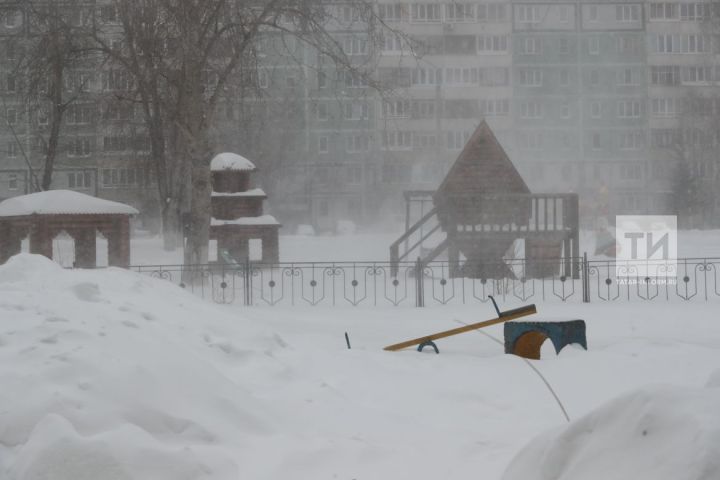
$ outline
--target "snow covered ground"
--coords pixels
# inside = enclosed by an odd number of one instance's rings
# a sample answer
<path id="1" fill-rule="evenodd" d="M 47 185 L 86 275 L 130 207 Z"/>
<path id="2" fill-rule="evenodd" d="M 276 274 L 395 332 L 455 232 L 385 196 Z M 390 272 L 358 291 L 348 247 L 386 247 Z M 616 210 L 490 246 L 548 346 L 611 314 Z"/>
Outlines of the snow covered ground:
<path id="1" fill-rule="evenodd" d="M 439 341 L 440 354 L 410 350 L 392 353 L 381 350 L 390 343 L 492 317 L 491 306 L 415 308 L 250 308 L 217 305 L 195 297 L 172 284 L 121 270 L 68 271 L 39 256 L 17 256 L 0 269 L 0 477 L 11 480 L 248 479 L 500 479 L 515 455 L 535 436 L 566 425 L 563 415 L 545 386 L 520 358 L 503 354 L 502 347 L 479 331 Z M 539 304 L 539 318 L 584 318 L 588 325 L 589 352 L 567 346 L 558 357 L 544 345 L 543 360 L 534 363 L 553 385 L 572 419 L 577 419 L 612 399 L 646 385 L 665 384 L 703 398 L 697 405 L 717 404 L 717 390 L 703 388 L 720 366 L 720 324 L 717 303 Z M 704 465 L 707 475 L 655 476 L 624 477 L 606 461 L 600 473 L 559 476 L 558 465 L 575 465 L 608 447 L 601 442 L 567 450 L 549 468 L 535 441 L 505 480 L 586 480 L 631 478 L 635 480 L 710 480 L 720 478 L 717 462 Z M 696 438 L 712 453 L 720 442 L 717 410 L 704 409 L 703 437 L 693 423 L 672 420 L 694 409 L 687 395 L 662 395 L 655 410 L 610 409 L 663 415 L 671 410 L 664 428 L 678 428 L 678 439 Z M 608 418 L 607 408 L 569 433 L 560 430 L 553 439 L 571 438 L 575 446 L 599 427 L 596 418 Z M 501 340 L 501 325 L 486 330 Z M 600 438 L 614 443 L 611 427 Z M 352 349 L 345 347 L 344 331 L 349 333 Z M 631 440 L 626 434 L 619 445 L 627 446 Z"/>
<path id="2" fill-rule="evenodd" d="M 399 231 L 395 233 L 360 233 L 341 235 L 280 235 L 280 261 L 285 262 L 369 261 L 378 262 L 389 261 L 389 247 L 400 235 Z M 131 264 L 136 265 L 182 265 L 182 249 L 171 252 L 163 251 L 161 237 L 138 235 L 131 239 Z M 720 257 L 720 230 L 694 231 L 680 231 L 678 237 L 679 257 Z M 58 236 L 54 242 L 54 257 L 61 265 L 71 266 L 74 259 L 72 240 L 67 236 Z M 595 238 L 593 232 L 581 232 L 581 252 L 586 251 L 592 259 L 595 249 Z M 98 265 L 107 266 L 107 241 L 101 238 L 98 241 Z M 251 258 L 260 258 L 260 250 L 251 242 Z M 23 251 L 28 252 L 29 247 L 26 239 L 23 245 Z M 211 247 L 211 257 L 216 256 Z"/>

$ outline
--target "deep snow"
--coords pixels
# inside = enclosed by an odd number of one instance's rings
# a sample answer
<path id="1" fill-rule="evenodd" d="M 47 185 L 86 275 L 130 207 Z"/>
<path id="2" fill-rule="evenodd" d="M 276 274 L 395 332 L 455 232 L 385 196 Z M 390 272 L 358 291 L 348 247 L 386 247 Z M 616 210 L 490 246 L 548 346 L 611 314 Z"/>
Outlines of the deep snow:
<path id="1" fill-rule="evenodd" d="M 41 257 L 22 254 L 0 268 L 0 476 L 11 480 L 150 479 L 468 479 L 499 480 L 510 462 L 526 443 L 551 428 L 561 436 L 565 420 L 544 385 L 520 359 L 503 354 L 501 347 L 481 333 L 469 333 L 438 342 L 442 354 L 381 351 L 387 344 L 494 316 L 490 306 L 355 309 L 351 308 L 248 308 L 216 305 L 195 297 L 172 284 L 121 270 L 68 271 Z M 546 347 L 537 366 L 555 388 L 573 420 L 578 419 L 612 399 L 650 384 L 670 384 L 676 391 L 713 391 L 702 387 L 718 383 L 720 332 L 717 303 L 662 303 L 538 305 L 539 316 L 586 319 L 590 351 L 567 348 L 557 357 Z M 671 393 L 658 409 L 661 413 L 678 404 L 679 416 L 693 407 L 681 393 Z M 681 437 L 705 432 L 681 422 L 677 425 Z M 518 465 L 535 465 L 533 455 L 519 458 Z M 501 338 L 502 326 L 487 329 L 489 334 Z M 353 349 L 348 351 L 343 335 L 347 330 Z M 717 423 L 717 410 L 709 410 L 706 415 Z M 603 478 L 622 479 L 609 472 Z M 573 480 L 596 480 L 578 475 Z"/>

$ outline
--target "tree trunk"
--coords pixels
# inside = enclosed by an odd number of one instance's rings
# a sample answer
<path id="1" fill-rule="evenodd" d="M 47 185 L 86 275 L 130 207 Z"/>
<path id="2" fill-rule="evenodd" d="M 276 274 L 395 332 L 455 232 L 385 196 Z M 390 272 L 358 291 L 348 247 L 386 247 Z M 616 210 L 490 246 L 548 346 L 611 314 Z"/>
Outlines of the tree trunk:
<path id="1" fill-rule="evenodd" d="M 161 205 L 163 245 L 164 251 L 174 251 L 181 246 L 183 237 L 182 232 L 183 228 L 179 203 L 176 198 L 169 198 Z"/>
<path id="2" fill-rule="evenodd" d="M 211 176 L 209 163 L 194 157 L 192 164 L 191 171 L 192 185 L 190 211 L 190 222 L 185 249 L 185 265 L 207 264 L 208 260 L 208 251 L 211 210 Z"/>
<path id="3" fill-rule="evenodd" d="M 51 125 L 49 137 L 47 144 L 47 151 L 45 157 L 41 187 L 43 191 L 49 190 L 51 186 L 55 162 L 57 155 L 60 134 L 64 112 L 66 107 L 63 103 L 63 78 L 64 74 L 63 70 L 64 66 L 62 62 L 61 53 L 56 51 L 53 56 L 51 92 L 52 106 Z M 55 48 L 59 48 L 56 44 Z"/>

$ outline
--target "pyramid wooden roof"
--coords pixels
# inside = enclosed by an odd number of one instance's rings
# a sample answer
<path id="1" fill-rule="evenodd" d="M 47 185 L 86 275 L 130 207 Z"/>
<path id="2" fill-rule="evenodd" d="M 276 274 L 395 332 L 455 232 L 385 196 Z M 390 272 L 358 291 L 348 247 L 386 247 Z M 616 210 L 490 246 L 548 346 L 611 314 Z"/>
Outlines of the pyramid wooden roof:
<path id="1" fill-rule="evenodd" d="M 444 197 L 471 197 L 484 194 L 501 193 L 530 193 L 529 189 L 495 136 L 486 121 L 483 120 L 468 141 L 438 189 L 435 194 L 436 202 Z"/>

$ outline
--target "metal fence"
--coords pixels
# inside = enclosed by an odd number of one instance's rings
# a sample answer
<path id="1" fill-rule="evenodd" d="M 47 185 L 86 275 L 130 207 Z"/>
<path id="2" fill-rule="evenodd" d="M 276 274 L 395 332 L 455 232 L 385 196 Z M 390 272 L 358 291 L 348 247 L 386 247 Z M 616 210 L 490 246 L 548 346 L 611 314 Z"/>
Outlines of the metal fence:
<path id="1" fill-rule="evenodd" d="M 566 275 L 568 258 L 538 261 L 514 260 L 495 265 L 483 265 L 482 272 L 495 272 L 495 278 L 468 278 L 461 268 L 446 261 L 400 263 L 396 275 L 392 275 L 391 262 L 304 262 L 270 264 L 248 263 L 236 265 L 218 264 L 196 265 L 148 265 L 130 267 L 135 271 L 176 283 L 202 297 L 219 303 L 248 305 L 409 306 L 486 303 L 491 295 L 506 302 L 585 302 L 685 300 L 704 301 L 720 298 L 718 273 L 720 259 L 690 258 L 678 259 L 676 263 L 650 263 L 654 273 L 651 278 L 634 264 L 606 260 L 589 260 L 585 257 L 571 259 L 571 275 Z"/>

